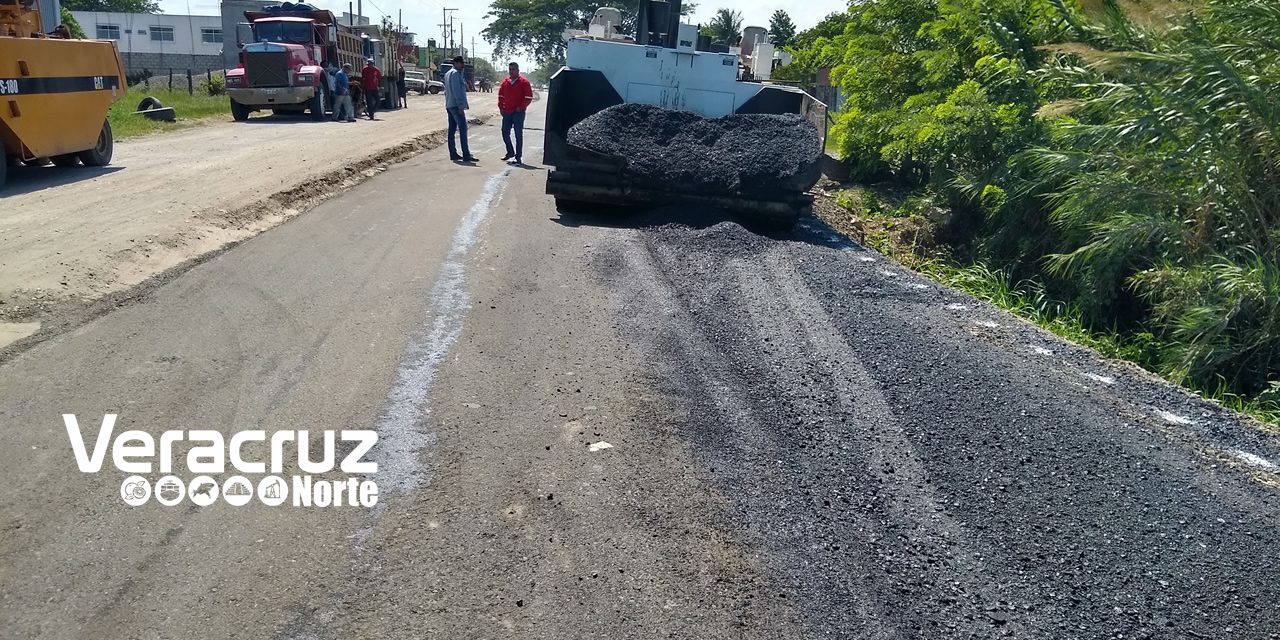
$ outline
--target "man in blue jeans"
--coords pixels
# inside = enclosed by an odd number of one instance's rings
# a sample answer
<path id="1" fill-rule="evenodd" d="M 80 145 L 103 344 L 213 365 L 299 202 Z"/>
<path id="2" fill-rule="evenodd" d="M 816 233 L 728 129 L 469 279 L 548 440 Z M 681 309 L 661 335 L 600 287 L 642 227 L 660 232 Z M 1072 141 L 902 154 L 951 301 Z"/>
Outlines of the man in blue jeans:
<path id="1" fill-rule="evenodd" d="M 444 78 L 445 104 L 449 120 L 448 135 L 448 148 L 451 160 L 472 163 L 478 162 L 477 158 L 473 157 L 470 152 L 467 137 L 467 125 L 465 112 L 469 107 L 466 94 L 467 88 L 464 76 L 464 60 L 461 55 L 453 58 L 453 69 L 447 72 Z M 455 132 L 460 136 L 462 155 L 459 155 L 455 143 Z"/>
<path id="2" fill-rule="evenodd" d="M 350 92 L 350 83 L 349 78 L 353 71 L 352 64 L 344 63 L 341 68 L 334 76 L 334 88 L 333 92 L 335 97 L 334 114 L 334 121 L 355 122 L 353 101 Z"/>
<path id="3" fill-rule="evenodd" d="M 518 64 L 512 61 L 509 65 L 509 78 L 502 82 L 498 92 L 498 105 L 502 118 L 502 135 L 506 148 L 506 154 L 502 160 L 518 165 L 522 164 L 523 130 L 527 107 L 533 102 L 533 90 L 530 82 L 520 74 Z M 513 149 L 511 136 L 514 129 L 515 145 Z"/>

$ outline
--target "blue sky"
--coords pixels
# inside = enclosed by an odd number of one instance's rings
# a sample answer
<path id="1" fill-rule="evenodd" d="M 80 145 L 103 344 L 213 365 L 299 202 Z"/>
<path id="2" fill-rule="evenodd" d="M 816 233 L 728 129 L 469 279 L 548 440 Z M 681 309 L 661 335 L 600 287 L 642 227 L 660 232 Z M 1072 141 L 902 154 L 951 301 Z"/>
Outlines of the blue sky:
<path id="1" fill-rule="evenodd" d="M 393 17 L 402 9 L 406 27 L 418 34 L 419 43 L 424 43 L 429 38 L 441 38 L 441 9 L 446 7 L 459 9 L 453 13 L 456 30 L 460 27 L 465 35 L 468 48 L 474 35 L 476 52 L 487 58 L 493 48 L 479 36 L 487 21 L 485 17 L 490 3 L 476 0 L 414 0 L 364 0 L 364 11 L 376 24 L 384 13 Z M 831 12 L 843 9 L 847 0 L 809 0 L 805 2 L 782 2 L 763 0 L 698 0 L 698 7 L 691 22 L 705 22 L 719 7 L 729 6 L 743 13 L 745 26 L 757 25 L 767 27 L 771 14 L 778 9 L 787 10 L 800 29 L 811 27 Z M 162 11 L 172 14 L 218 15 L 220 3 L 215 0 L 160 0 Z M 347 2 L 318 0 L 313 4 L 339 13 L 346 10 Z"/>

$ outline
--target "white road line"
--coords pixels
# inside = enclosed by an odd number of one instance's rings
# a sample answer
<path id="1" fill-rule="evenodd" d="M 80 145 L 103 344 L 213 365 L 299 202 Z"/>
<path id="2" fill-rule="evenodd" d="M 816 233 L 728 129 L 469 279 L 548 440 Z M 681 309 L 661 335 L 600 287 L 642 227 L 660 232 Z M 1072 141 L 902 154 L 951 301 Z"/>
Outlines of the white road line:
<path id="1" fill-rule="evenodd" d="M 1250 466 L 1269 471 L 1280 471 L 1280 466 L 1258 455 L 1240 450 L 1235 449 L 1231 449 L 1226 452 L 1238 460 Z"/>
<path id="2" fill-rule="evenodd" d="M 470 307 L 466 283 L 465 263 L 469 250 L 476 240 L 477 231 L 502 193 L 511 169 L 505 168 L 487 180 L 478 199 L 464 216 L 455 232 L 450 249 L 441 266 L 440 273 L 428 295 L 431 324 L 418 332 L 408 345 L 397 369 L 396 378 L 388 394 L 383 412 L 375 427 L 379 435 L 375 458 L 379 465 L 377 481 L 381 490 L 388 492 L 407 491 L 417 487 L 424 479 L 418 464 L 418 451 L 433 440 L 433 435 L 424 433 L 421 427 L 429 411 L 428 397 L 441 362 L 462 331 L 464 319 Z"/>
<path id="3" fill-rule="evenodd" d="M 1192 419 L 1163 410 L 1156 410 L 1156 415 L 1167 422 L 1180 425 L 1190 425 L 1194 423 Z"/>

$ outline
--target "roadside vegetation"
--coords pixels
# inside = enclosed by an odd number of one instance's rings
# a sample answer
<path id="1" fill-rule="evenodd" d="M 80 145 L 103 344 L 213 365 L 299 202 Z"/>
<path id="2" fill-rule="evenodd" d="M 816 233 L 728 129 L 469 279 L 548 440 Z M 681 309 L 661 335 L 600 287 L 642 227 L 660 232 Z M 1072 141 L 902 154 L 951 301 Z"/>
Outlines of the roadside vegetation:
<path id="1" fill-rule="evenodd" d="M 865 224 L 863 239 L 940 280 L 1027 317 L 1066 337 L 1125 359 L 1274 424 L 1280 424 L 1280 99 L 1280 6 L 1269 0 L 1207 0 L 1202 2 L 1086 0 L 867 0 L 795 37 L 796 62 L 776 75 L 807 84 L 825 67 L 846 100 L 832 125 L 833 144 L 859 183 L 901 194 L 896 203 L 886 206 L 864 189 L 844 194 L 840 204 Z M 935 235 L 922 248 L 919 233 L 893 232 L 927 219 Z"/>
<path id="2" fill-rule="evenodd" d="M 230 108 L 228 98 L 224 95 L 211 95 L 219 92 L 217 87 L 213 91 L 203 85 L 197 86 L 193 96 L 184 89 L 171 91 L 155 87 L 147 88 L 140 86 L 132 87 L 124 97 L 109 109 L 108 118 L 116 139 L 125 139 L 158 132 L 177 130 L 193 126 L 204 120 L 223 117 L 230 120 Z M 143 99 L 148 96 L 154 97 L 167 107 L 174 107 L 177 118 L 176 122 L 155 121 L 133 113 Z"/>

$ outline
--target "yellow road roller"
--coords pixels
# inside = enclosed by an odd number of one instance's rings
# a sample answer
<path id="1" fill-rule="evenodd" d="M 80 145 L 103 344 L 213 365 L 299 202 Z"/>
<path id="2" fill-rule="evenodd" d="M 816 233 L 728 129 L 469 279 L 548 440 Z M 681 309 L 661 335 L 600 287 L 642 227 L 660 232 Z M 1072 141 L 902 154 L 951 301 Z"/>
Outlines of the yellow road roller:
<path id="1" fill-rule="evenodd" d="M 5 157 L 0 163 L 0 184 L 4 183 L 9 164 L 20 162 L 30 165 L 52 163 L 59 166 L 103 166 L 110 162 L 113 149 L 112 133 L 107 120 L 107 111 L 114 102 L 123 97 L 127 88 L 121 57 L 114 42 L 71 39 L 64 26 L 55 24 L 48 31 L 35 0 L 0 0 L 0 149 Z"/>

